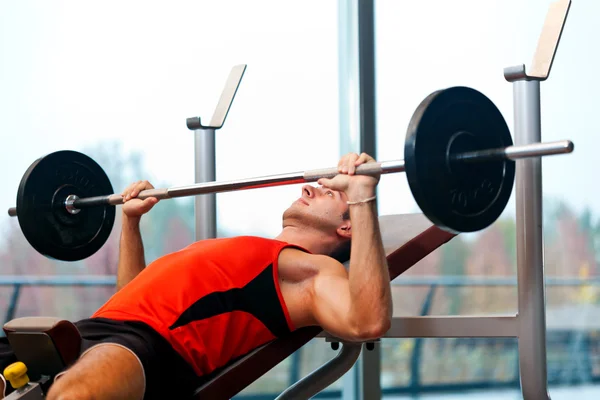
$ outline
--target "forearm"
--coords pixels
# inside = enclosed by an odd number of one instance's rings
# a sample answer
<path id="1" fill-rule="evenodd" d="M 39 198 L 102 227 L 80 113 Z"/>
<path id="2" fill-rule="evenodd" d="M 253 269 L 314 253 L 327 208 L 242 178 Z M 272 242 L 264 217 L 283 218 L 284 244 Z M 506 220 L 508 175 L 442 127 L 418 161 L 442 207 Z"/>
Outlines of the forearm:
<path id="1" fill-rule="evenodd" d="M 139 224 L 139 218 L 132 219 L 124 215 L 123 217 L 122 230 L 120 240 L 120 248 L 117 275 L 117 290 L 119 290 L 137 276 L 146 266 L 145 261 L 143 244 Z"/>
<path id="2" fill-rule="evenodd" d="M 392 314 L 392 303 L 389 272 L 385 253 L 379 228 L 376 201 L 354 205 L 350 205 L 350 214 L 352 225 L 352 243 L 349 273 L 349 287 L 351 299 L 351 313 L 354 320 L 358 323 L 376 327 L 380 324 L 387 324 Z M 371 193 L 365 192 L 348 196 L 351 201 L 361 200 L 374 195 L 374 189 Z"/>

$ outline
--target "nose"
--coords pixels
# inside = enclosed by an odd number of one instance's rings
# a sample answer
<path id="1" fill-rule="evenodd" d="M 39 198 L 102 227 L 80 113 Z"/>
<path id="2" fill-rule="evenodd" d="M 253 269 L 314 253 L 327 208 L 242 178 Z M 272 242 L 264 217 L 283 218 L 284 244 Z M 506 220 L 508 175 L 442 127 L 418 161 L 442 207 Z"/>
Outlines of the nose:
<path id="1" fill-rule="evenodd" d="M 302 196 L 305 196 L 309 198 L 313 198 L 315 195 L 315 189 L 313 186 L 309 185 L 304 185 L 302 188 Z"/>

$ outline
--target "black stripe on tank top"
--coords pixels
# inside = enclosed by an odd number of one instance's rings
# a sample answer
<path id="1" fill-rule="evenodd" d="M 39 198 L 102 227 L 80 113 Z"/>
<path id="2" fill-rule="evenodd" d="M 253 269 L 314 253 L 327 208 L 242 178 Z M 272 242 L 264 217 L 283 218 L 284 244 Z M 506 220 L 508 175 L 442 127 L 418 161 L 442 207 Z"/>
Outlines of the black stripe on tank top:
<path id="1" fill-rule="evenodd" d="M 258 319 L 277 337 L 290 332 L 288 327 L 286 318 L 279 300 L 273 277 L 273 265 L 271 264 L 243 288 L 235 288 L 221 292 L 213 292 L 199 299 L 183 312 L 176 321 L 169 329 L 172 330 L 190 323 L 233 311 L 243 311 L 251 314 Z"/>

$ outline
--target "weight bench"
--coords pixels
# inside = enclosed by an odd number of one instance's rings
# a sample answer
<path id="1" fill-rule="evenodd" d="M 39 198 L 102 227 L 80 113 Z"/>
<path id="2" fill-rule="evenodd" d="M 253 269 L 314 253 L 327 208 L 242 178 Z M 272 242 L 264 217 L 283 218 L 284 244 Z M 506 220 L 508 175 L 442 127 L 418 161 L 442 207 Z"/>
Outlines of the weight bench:
<path id="1" fill-rule="evenodd" d="M 52 383 L 55 376 L 76 361 L 80 353 L 81 337 L 77 328 L 72 322 L 51 317 L 24 317 L 11 320 L 4 325 L 3 329 L 12 348 L 18 360 L 26 366 L 26 373 L 30 381 L 38 383 L 24 386 L 21 390 L 14 391 L 7 399 L 17 399 L 40 398 L 40 394 L 46 393 Z"/>
<path id="2" fill-rule="evenodd" d="M 230 399 L 322 332 L 320 327 L 308 327 L 297 330 L 286 336 L 267 343 L 212 374 L 199 387 L 194 394 L 193 399 Z M 453 238 L 455 235 L 436 227 L 423 214 L 403 214 L 397 215 L 380 216 L 379 221 L 391 279 L 395 279 L 429 254 Z M 353 364 L 348 365 L 345 369 L 338 369 L 324 379 L 317 376 L 328 374 L 328 363 L 289 389 L 294 391 L 293 395 L 284 392 L 277 399 L 309 398 L 315 395 L 342 376 Z M 298 385 L 303 386 L 299 390 Z"/>
<path id="3" fill-rule="evenodd" d="M 67 367 L 77 359 L 80 350 L 81 338 L 77 329 L 71 322 L 49 317 L 28 317 L 11 320 L 3 326 L 5 332 L 18 360 L 23 362 L 27 367 L 29 377 L 33 383 L 29 384 L 30 388 L 39 388 L 46 393 L 56 374 Z M 308 327 L 297 330 L 286 336 L 267 343 L 205 377 L 201 378 L 198 388 L 193 395 L 193 399 L 228 399 L 236 395 L 279 363 L 321 333 L 322 329 L 318 327 Z M 381 231 L 391 279 L 396 278 L 436 249 L 453 238 L 454 234 L 439 229 L 421 214 L 407 214 L 383 216 L 379 217 Z M 319 385 L 310 384 L 311 396 L 319 392 L 343 375 L 352 365 L 355 359 L 324 379 L 318 380 Z M 29 399 L 23 390 L 16 390 L 5 400 L 24 400 Z M 324 373 L 326 365 L 314 373 Z M 35 398 L 41 399 L 38 393 Z"/>

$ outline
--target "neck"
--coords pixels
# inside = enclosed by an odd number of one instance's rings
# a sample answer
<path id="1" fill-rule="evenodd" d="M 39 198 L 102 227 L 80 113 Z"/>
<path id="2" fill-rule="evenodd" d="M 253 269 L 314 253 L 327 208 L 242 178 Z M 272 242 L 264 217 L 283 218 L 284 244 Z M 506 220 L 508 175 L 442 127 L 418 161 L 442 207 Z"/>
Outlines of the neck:
<path id="1" fill-rule="evenodd" d="M 333 241 L 331 237 L 320 231 L 306 227 L 301 228 L 294 226 L 285 226 L 282 232 L 274 239 L 299 246 L 307 250 L 313 254 L 330 254 L 333 250 L 336 244 L 334 239 Z"/>

